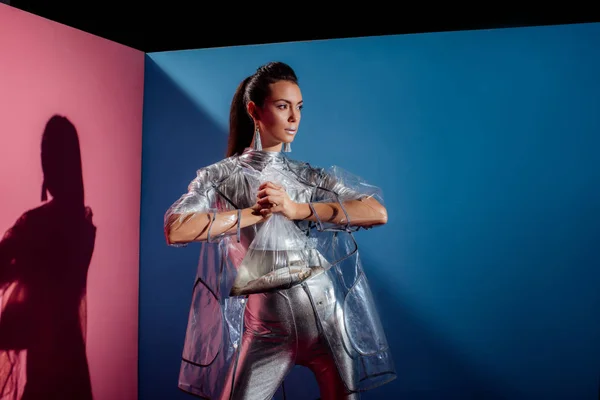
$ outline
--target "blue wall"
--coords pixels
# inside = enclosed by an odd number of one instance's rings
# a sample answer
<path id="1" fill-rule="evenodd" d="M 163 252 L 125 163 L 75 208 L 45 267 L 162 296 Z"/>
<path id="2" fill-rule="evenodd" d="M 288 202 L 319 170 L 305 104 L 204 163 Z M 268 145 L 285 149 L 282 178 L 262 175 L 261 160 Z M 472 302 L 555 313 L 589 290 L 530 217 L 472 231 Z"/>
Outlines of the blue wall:
<path id="1" fill-rule="evenodd" d="M 395 382 L 365 395 L 364 399 L 388 398 L 427 399 L 475 398 L 548 399 L 597 398 L 600 364 L 600 260 L 597 249 L 600 227 L 600 24 L 577 25 L 377 37 L 170 52 L 150 54 L 147 59 L 144 117 L 140 323 L 140 400 L 189 398 L 176 388 L 182 347 L 199 247 L 167 248 L 161 231 L 164 210 L 184 192 L 196 169 L 221 159 L 225 150 L 229 104 L 237 84 L 258 66 L 273 59 L 290 63 L 300 77 L 306 107 L 292 156 L 322 166 L 337 164 L 383 188 L 389 212 L 389 225 L 358 234 L 365 263 L 397 363 L 399 377 Z M 295 391 L 288 399 L 316 399 L 318 393 L 310 373 L 299 367 L 286 385 Z"/>

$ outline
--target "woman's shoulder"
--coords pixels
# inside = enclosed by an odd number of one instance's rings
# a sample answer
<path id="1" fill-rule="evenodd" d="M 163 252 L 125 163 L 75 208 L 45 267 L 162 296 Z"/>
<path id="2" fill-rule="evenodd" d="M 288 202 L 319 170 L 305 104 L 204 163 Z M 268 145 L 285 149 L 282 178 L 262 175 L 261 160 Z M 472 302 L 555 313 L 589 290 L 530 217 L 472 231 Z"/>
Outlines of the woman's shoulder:
<path id="1" fill-rule="evenodd" d="M 196 179 L 216 183 L 229 177 L 235 173 L 239 166 L 236 156 L 232 156 L 220 160 L 214 163 L 205 166 L 200 168 L 196 172 Z"/>
<path id="2" fill-rule="evenodd" d="M 286 155 L 285 157 L 287 165 L 294 169 L 298 170 L 311 171 L 318 170 L 319 168 L 314 166 L 310 162 L 293 158 Z"/>
<path id="3" fill-rule="evenodd" d="M 316 166 L 307 161 L 299 160 L 288 158 L 287 161 L 289 167 L 293 171 L 299 176 L 313 184 L 317 182 L 322 179 L 326 171 L 326 169 L 319 166 Z"/>

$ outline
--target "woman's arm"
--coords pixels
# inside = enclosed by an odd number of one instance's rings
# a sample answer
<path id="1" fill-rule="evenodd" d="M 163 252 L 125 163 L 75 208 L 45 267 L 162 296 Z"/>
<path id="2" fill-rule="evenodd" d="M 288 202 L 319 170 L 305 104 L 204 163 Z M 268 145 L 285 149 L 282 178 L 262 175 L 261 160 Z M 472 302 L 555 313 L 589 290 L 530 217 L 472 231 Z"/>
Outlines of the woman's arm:
<path id="1" fill-rule="evenodd" d="M 167 244 L 182 247 L 192 242 L 199 242 L 212 240 L 227 235 L 236 234 L 239 229 L 264 221 L 266 217 L 260 214 L 256 205 L 242 210 L 228 210 L 223 208 L 221 203 L 226 201 L 221 197 L 221 191 L 229 192 L 235 191 L 239 184 L 240 176 L 232 174 L 233 169 L 227 160 L 197 170 L 196 177 L 189 183 L 187 192 L 171 205 L 166 212 L 164 218 L 164 232 Z M 220 186 L 220 191 L 215 189 Z M 227 183 L 223 183 L 226 179 Z"/>
<path id="2" fill-rule="evenodd" d="M 237 232 L 239 222 L 239 229 L 265 221 L 268 216 L 263 216 L 257 210 L 256 206 L 240 210 L 238 222 L 238 210 L 218 212 L 216 214 L 203 212 L 179 214 L 171 214 L 168 219 L 165 225 L 165 234 L 167 239 L 167 243 L 171 245 L 184 244 L 192 242 L 199 242 L 208 240 L 209 228 L 211 238 L 219 236 L 223 234 L 233 234 Z"/>
<path id="3" fill-rule="evenodd" d="M 304 220 L 341 225 L 346 225 L 362 227 L 373 227 L 387 223 L 387 209 L 372 196 L 365 195 L 361 197 L 357 195 L 357 199 L 347 199 L 340 202 L 326 201 L 306 203 L 297 203 L 293 201 L 281 186 L 268 182 L 260 186 L 257 204 L 261 207 L 260 214 L 265 215 L 278 212 L 293 220 Z"/>
<path id="4" fill-rule="evenodd" d="M 349 224 L 350 226 L 369 227 L 383 225 L 387 223 L 387 209 L 374 198 L 366 198 L 359 200 L 350 200 L 342 202 L 343 208 L 337 203 L 330 202 L 316 203 L 296 203 L 294 208 L 293 219 L 300 220 L 317 221 L 339 225 Z"/>

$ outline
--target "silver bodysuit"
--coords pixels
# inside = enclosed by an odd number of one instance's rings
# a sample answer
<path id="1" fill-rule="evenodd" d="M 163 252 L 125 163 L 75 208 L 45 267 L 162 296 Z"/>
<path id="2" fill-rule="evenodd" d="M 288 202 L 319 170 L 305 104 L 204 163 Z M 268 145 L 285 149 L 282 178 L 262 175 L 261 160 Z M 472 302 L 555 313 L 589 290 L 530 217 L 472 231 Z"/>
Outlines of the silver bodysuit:
<path id="1" fill-rule="evenodd" d="M 240 294 L 235 291 L 234 283 L 239 282 L 238 273 L 262 224 L 258 224 L 214 236 L 201 243 L 201 250 L 184 345 L 179 383 L 181 389 L 201 397 L 215 400 L 236 399 L 270 399 L 285 376 L 295 364 L 308 366 L 315 374 L 323 399 L 351 399 L 359 392 L 387 383 L 396 377 L 395 368 L 364 271 L 353 234 L 358 228 L 349 222 L 338 224 L 319 221 L 296 221 L 295 225 L 314 245 L 310 253 L 320 260 L 319 272 L 277 290 Z M 186 218 L 251 207 L 256 201 L 256 186 L 250 178 L 269 168 L 279 171 L 293 187 L 288 193 L 294 202 L 309 204 L 315 215 L 313 203 L 336 203 L 342 206 L 345 201 L 374 197 L 383 204 L 380 189 L 338 168 L 320 169 L 303 162 L 292 160 L 282 153 L 246 149 L 241 155 L 228 158 L 199 170 L 183 196 L 170 207 L 165 216 L 166 225 L 174 213 Z"/>
<path id="2" fill-rule="evenodd" d="M 272 293 L 249 294 L 244 320 L 245 324 L 237 366 L 231 370 L 221 399 L 250 400 L 260 400 L 271 399 L 285 377 L 296 364 L 309 367 L 317 378 L 322 400 L 339 399 L 358 399 L 358 393 L 353 393 L 345 386 L 325 339 L 320 330 L 317 315 L 311 301 L 323 304 L 323 300 L 316 298 L 308 293 L 307 283 Z M 353 376 L 354 361 L 346 351 L 337 355 L 342 374 L 349 378 Z M 325 293 L 332 286 L 326 274 L 322 274 L 310 280 L 312 286 L 320 285 L 317 293 Z"/>

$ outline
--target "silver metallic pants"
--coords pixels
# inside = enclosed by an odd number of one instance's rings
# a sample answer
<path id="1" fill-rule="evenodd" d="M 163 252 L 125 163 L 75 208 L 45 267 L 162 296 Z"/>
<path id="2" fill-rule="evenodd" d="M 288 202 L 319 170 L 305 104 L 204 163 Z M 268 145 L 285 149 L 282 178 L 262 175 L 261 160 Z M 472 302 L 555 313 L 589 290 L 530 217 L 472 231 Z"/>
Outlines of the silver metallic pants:
<path id="1" fill-rule="evenodd" d="M 291 289 L 270 293 L 253 294 L 249 296 L 245 316 L 245 328 L 232 386 L 233 370 L 227 382 L 223 399 L 240 400 L 266 400 L 272 398 L 285 377 L 296 364 L 308 367 L 314 374 L 318 383 L 322 400 L 352 400 L 360 398 L 358 393 L 350 393 L 344 385 L 325 339 L 320 332 L 316 316 L 310 299 L 303 286 L 297 286 Z M 350 357 L 344 357 L 345 362 L 340 367 L 345 371 L 345 375 L 352 375 L 353 361 Z M 325 273 L 312 279 L 325 286 L 328 282 Z"/>

